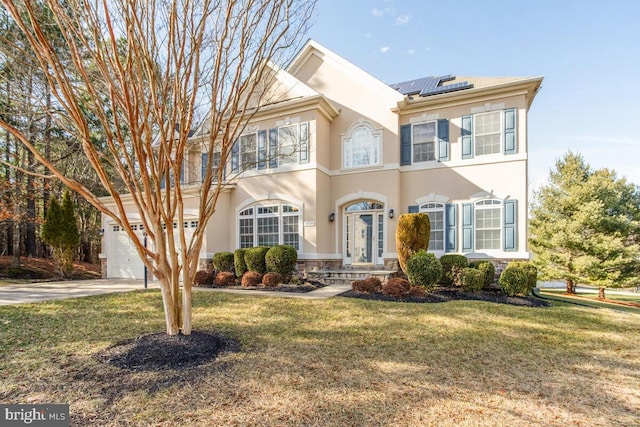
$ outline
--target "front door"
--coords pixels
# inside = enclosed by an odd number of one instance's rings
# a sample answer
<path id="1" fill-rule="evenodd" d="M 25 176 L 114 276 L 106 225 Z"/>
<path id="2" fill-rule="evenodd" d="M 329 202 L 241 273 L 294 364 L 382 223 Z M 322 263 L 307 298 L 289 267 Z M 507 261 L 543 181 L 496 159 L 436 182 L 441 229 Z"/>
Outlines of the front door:
<path id="1" fill-rule="evenodd" d="M 383 208 L 379 203 L 367 202 L 360 202 L 349 206 L 345 210 L 345 217 L 344 215 L 346 229 L 345 236 L 345 244 L 346 252 L 345 263 L 354 265 L 361 264 L 377 264 L 382 261 L 383 235 Z"/>

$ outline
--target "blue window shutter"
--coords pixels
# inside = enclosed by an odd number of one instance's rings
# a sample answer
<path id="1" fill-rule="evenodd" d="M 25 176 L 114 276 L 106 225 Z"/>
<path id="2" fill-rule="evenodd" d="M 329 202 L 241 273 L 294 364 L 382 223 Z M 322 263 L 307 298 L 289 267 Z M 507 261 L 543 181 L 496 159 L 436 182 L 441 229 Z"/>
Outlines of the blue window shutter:
<path id="1" fill-rule="evenodd" d="M 408 206 L 408 213 L 418 213 L 419 211 L 419 206 Z"/>
<path id="2" fill-rule="evenodd" d="M 473 149 L 473 135 L 472 131 L 473 127 L 473 115 L 462 116 L 461 138 L 462 137 L 462 159 L 472 158 L 474 156 Z"/>
<path id="3" fill-rule="evenodd" d="M 184 184 L 185 182 L 185 171 L 186 161 L 183 160 L 182 164 L 180 168 L 179 177 L 179 182 L 180 184 Z"/>
<path id="4" fill-rule="evenodd" d="M 208 165 L 208 153 L 202 153 L 201 156 L 201 182 L 204 181 L 205 176 Z"/>
<path id="5" fill-rule="evenodd" d="M 165 178 L 165 176 L 163 175 L 160 180 L 160 187 L 161 189 L 165 189 L 166 185 Z"/>
<path id="6" fill-rule="evenodd" d="M 239 144 L 240 144 L 239 140 L 234 143 L 232 149 L 231 168 L 233 173 L 237 173 L 238 172 L 240 167 L 239 160 Z"/>
<path id="7" fill-rule="evenodd" d="M 468 203 L 470 204 L 462 204 L 462 250 L 466 252 L 473 252 L 473 241 L 474 229 L 473 224 L 474 208 L 474 204 Z"/>
<path id="8" fill-rule="evenodd" d="M 505 122 L 504 137 L 504 154 L 516 154 L 517 150 L 516 125 L 516 109 L 506 109 L 505 112 L 505 117 L 504 124 Z"/>
<path id="9" fill-rule="evenodd" d="M 300 124 L 300 143 L 299 141 L 300 151 L 299 160 L 301 164 L 309 162 L 309 154 L 308 131 L 308 123 L 306 122 Z"/>
<path id="10" fill-rule="evenodd" d="M 517 201 L 509 199 L 504 201 L 504 251 L 516 251 L 517 247 Z"/>
<path id="11" fill-rule="evenodd" d="M 449 161 L 449 122 L 447 119 L 438 120 L 438 161 Z"/>
<path id="12" fill-rule="evenodd" d="M 258 169 L 260 170 L 266 168 L 267 164 L 266 165 L 267 151 L 266 132 L 267 131 L 263 130 L 258 132 L 257 138 L 258 158 Z"/>
<path id="13" fill-rule="evenodd" d="M 402 166 L 411 164 L 411 125 L 402 125 L 400 128 L 400 151 L 401 159 L 400 163 Z"/>
<path id="14" fill-rule="evenodd" d="M 269 129 L 269 144 L 268 148 L 269 152 L 269 168 L 278 168 L 278 132 L 277 128 Z"/>
<path id="15" fill-rule="evenodd" d="M 446 204 L 445 209 L 445 252 L 457 252 L 457 204 Z"/>

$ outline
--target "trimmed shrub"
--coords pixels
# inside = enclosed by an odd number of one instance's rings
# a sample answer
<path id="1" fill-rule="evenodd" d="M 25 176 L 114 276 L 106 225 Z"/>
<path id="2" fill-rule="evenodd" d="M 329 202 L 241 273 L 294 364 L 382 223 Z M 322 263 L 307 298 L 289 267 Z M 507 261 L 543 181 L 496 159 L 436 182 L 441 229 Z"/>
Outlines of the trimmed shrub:
<path id="1" fill-rule="evenodd" d="M 489 261 L 485 261 L 479 260 L 481 261 L 474 261 L 469 264 L 469 267 L 476 269 L 484 273 L 484 286 L 486 287 L 494 283 L 495 275 L 495 266 Z"/>
<path id="2" fill-rule="evenodd" d="M 443 269 L 440 263 L 432 253 L 428 253 L 424 250 L 420 250 L 410 257 L 407 263 L 407 274 L 410 285 L 423 287 L 427 292 L 433 289 L 442 275 Z"/>
<path id="3" fill-rule="evenodd" d="M 530 293 L 537 285 L 538 270 L 536 266 L 532 263 L 528 261 L 514 261 L 509 263 L 509 266 L 512 266 L 521 268 L 527 273 L 528 279 L 528 289 L 526 294 Z"/>
<path id="4" fill-rule="evenodd" d="M 212 262 L 216 271 L 221 272 L 234 272 L 234 254 L 230 252 L 225 251 L 215 253 L 213 257 Z"/>
<path id="5" fill-rule="evenodd" d="M 454 282 L 454 278 L 452 272 L 452 267 L 457 266 L 463 268 L 468 267 L 468 261 L 466 257 L 462 255 L 456 254 L 448 254 L 443 256 L 439 259 L 443 269 L 443 273 L 440 279 L 440 283 L 446 286 L 451 286 Z"/>
<path id="6" fill-rule="evenodd" d="M 275 287 L 282 283 L 283 283 L 283 277 L 280 273 L 274 272 L 267 272 L 262 278 L 262 284 L 266 287 Z"/>
<path id="7" fill-rule="evenodd" d="M 529 277 L 527 273 L 523 268 L 509 264 L 501 274 L 498 282 L 503 292 L 509 296 L 522 295 L 527 295 L 529 292 L 528 286 L 529 282 Z"/>
<path id="8" fill-rule="evenodd" d="M 253 271 L 262 274 L 266 273 L 266 264 L 265 257 L 270 248 L 260 246 L 256 247 L 250 248 L 245 251 L 245 256 L 244 258 L 248 271 Z"/>
<path id="9" fill-rule="evenodd" d="M 485 282 L 485 273 L 477 269 L 471 268 L 463 268 L 461 276 L 461 285 L 464 290 L 468 292 L 477 292 L 483 289 Z"/>
<path id="10" fill-rule="evenodd" d="M 382 284 L 379 278 L 375 277 L 370 277 L 363 280 L 352 281 L 352 288 L 354 291 L 371 294 L 379 292 L 382 287 Z"/>
<path id="11" fill-rule="evenodd" d="M 261 274 L 254 271 L 248 271 L 242 276 L 241 281 L 241 286 L 246 287 L 256 287 L 262 282 L 263 278 Z"/>
<path id="12" fill-rule="evenodd" d="M 382 286 L 381 291 L 384 295 L 401 298 L 408 294 L 411 286 L 408 280 L 400 278 L 393 278 L 389 280 Z"/>
<path id="13" fill-rule="evenodd" d="M 236 280 L 235 276 L 232 272 L 224 271 L 220 271 L 215 277 L 215 285 L 219 287 L 226 287 L 235 286 L 236 284 Z"/>
<path id="14" fill-rule="evenodd" d="M 284 278 L 289 278 L 296 269 L 297 255 L 297 251 L 294 247 L 286 245 L 280 245 L 269 248 L 265 256 L 266 268 L 268 272 L 279 273 Z"/>
<path id="15" fill-rule="evenodd" d="M 247 270 L 247 266 L 245 260 L 245 255 L 246 249 L 242 248 L 234 250 L 234 264 L 235 272 L 238 277 L 242 277 Z"/>
<path id="16" fill-rule="evenodd" d="M 428 248 L 430 232 L 430 224 L 428 215 L 425 213 L 401 214 L 398 221 L 396 233 L 396 249 L 400 266 L 403 272 L 407 273 L 407 263 L 412 255 L 422 249 L 426 251 Z"/>
<path id="17" fill-rule="evenodd" d="M 212 285 L 214 282 L 214 276 L 213 272 L 210 272 L 206 270 L 199 270 L 198 272 L 197 270 L 194 280 L 194 285 L 197 286 L 208 285 Z"/>

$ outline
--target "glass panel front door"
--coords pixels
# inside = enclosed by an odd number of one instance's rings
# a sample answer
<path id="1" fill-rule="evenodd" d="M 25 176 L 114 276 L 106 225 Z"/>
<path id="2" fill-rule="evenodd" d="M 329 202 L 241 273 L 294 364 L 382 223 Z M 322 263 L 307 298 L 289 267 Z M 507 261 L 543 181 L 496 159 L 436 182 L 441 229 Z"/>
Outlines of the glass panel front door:
<path id="1" fill-rule="evenodd" d="M 361 263 L 374 263 L 373 245 L 374 231 L 373 214 L 362 214 L 356 213 L 351 215 L 353 216 L 353 256 L 352 261 L 354 264 Z"/>

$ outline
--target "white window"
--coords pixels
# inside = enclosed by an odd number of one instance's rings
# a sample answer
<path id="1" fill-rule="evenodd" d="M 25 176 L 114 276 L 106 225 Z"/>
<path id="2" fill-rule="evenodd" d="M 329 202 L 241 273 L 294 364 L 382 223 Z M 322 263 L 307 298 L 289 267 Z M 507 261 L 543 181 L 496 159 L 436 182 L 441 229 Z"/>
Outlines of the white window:
<path id="1" fill-rule="evenodd" d="M 488 113 L 478 114 L 474 116 L 474 127 L 475 155 L 499 154 L 501 151 L 502 121 L 502 111 L 495 111 Z"/>
<path id="2" fill-rule="evenodd" d="M 348 137 L 343 140 L 344 151 L 343 154 L 343 164 L 345 168 L 349 168 L 376 165 L 380 164 L 381 142 L 381 132 L 376 132 L 369 124 L 364 124 L 355 128 Z"/>
<path id="3" fill-rule="evenodd" d="M 252 133 L 250 134 L 242 135 L 240 138 L 240 162 L 242 170 L 251 169 L 255 169 L 257 161 L 257 133 Z"/>
<path id="4" fill-rule="evenodd" d="M 248 248 L 256 246 L 274 246 L 280 244 L 284 244 L 292 246 L 298 250 L 300 249 L 300 213 L 299 208 L 286 204 L 281 205 L 264 205 L 248 208 L 240 212 L 238 222 L 239 243 L 241 248 Z"/>
<path id="5" fill-rule="evenodd" d="M 475 244 L 476 250 L 499 250 L 501 247 L 501 213 L 502 203 L 497 200 L 483 200 L 475 203 Z"/>
<path id="6" fill-rule="evenodd" d="M 300 136 L 299 127 L 298 123 L 293 125 L 278 128 L 278 147 L 279 153 L 278 164 L 283 165 L 297 163 L 298 159 L 298 153 L 300 149 Z"/>
<path id="7" fill-rule="evenodd" d="M 442 203 L 427 203 L 420 206 L 420 212 L 427 213 L 430 221 L 430 229 L 429 250 L 438 251 L 444 251 L 445 212 L 445 205 Z"/>
<path id="8" fill-rule="evenodd" d="M 412 153 L 413 163 L 431 161 L 436 161 L 436 130 L 437 128 L 435 120 L 434 122 L 430 122 L 412 125 Z"/>

